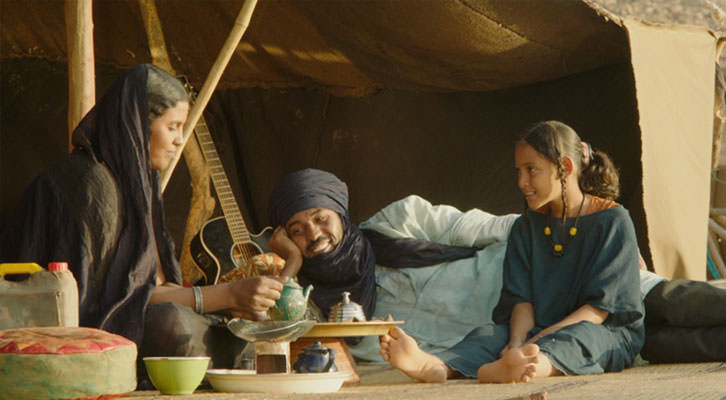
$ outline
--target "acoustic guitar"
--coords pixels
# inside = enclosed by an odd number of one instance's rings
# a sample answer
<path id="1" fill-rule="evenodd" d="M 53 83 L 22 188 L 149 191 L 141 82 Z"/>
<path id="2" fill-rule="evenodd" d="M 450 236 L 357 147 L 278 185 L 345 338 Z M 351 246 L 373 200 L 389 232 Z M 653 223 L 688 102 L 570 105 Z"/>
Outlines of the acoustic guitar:
<path id="1" fill-rule="evenodd" d="M 268 242 L 273 232 L 272 228 L 268 227 L 258 234 L 250 234 L 240 211 L 214 143 L 206 123 L 201 116 L 194 130 L 202 152 L 210 172 L 214 188 L 224 216 L 211 219 L 204 224 L 197 235 L 193 238 L 190 244 L 191 255 L 198 269 L 204 276 L 195 284 L 216 284 L 221 276 L 233 268 L 243 265 L 256 255 L 269 251 Z"/>

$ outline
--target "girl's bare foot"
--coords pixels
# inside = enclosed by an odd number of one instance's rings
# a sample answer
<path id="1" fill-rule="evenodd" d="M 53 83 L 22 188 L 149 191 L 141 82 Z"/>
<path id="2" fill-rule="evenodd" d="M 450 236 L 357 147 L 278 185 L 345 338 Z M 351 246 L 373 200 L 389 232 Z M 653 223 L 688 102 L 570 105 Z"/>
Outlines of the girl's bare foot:
<path id="1" fill-rule="evenodd" d="M 445 382 L 448 374 L 448 368 L 444 362 L 438 358 L 421 350 L 418 346 L 415 340 L 398 327 L 392 327 L 388 333 L 380 337 L 381 354 L 385 360 L 389 362 L 393 367 L 400 370 L 410 377 L 421 381 L 433 383 Z"/>
<path id="2" fill-rule="evenodd" d="M 539 350 L 539 347 L 535 344 L 528 344 L 521 347 L 511 349 L 504 354 L 503 357 L 493 362 L 485 364 L 479 368 L 477 375 L 478 380 L 483 383 L 527 382 L 536 376 Z"/>

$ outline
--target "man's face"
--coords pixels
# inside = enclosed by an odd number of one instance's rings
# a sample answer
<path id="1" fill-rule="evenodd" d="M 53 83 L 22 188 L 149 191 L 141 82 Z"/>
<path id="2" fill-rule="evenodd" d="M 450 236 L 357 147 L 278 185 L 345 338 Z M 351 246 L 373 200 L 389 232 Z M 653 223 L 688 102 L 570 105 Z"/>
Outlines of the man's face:
<path id="1" fill-rule="evenodd" d="M 338 213 L 332 210 L 324 208 L 311 208 L 299 212 L 293 215 L 284 226 L 288 235 L 300 250 L 304 258 L 310 258 L 323 253 L 331 251 L 342 241 L 343 231 L 342 221 Z"/>

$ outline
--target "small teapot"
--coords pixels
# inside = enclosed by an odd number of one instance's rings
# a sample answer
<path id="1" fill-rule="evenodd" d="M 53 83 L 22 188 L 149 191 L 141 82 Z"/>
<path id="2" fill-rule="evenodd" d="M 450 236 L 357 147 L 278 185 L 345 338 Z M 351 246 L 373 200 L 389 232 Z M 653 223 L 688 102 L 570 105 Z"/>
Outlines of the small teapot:
<path id="1" fill-rule="evenodd" d="M 310 284 L 304 289 L 290 277 L 284 284 L 281 293 L 281 297 L 276 301 L 275 305 L 268 310 L 269 318 L 274 321 L 293 320 L 299 320 L 303 318 L 307 307 L 307 303 L 310 292 L 314 287 Z"/>
<path id="2" fill-rule="evenodd" d="M 350 300 L 350 292 L 346 291 L 342 293 L 342 301 L 331 307 L 328 319 L 328 322 L 365 322 L 366 320 L 364 311 L 361 305 Z"/>
<path id="3" fill-rule="evenodd" d="M 335 357 L 333 349 L 323 346 L 319 340 L 314 344 L 303 349 L 298 356 L 298 360 L 294 363 L 293 368 L 297 373 L 320 372 L 336 372 L 337 368 L 334 362 Z"/>

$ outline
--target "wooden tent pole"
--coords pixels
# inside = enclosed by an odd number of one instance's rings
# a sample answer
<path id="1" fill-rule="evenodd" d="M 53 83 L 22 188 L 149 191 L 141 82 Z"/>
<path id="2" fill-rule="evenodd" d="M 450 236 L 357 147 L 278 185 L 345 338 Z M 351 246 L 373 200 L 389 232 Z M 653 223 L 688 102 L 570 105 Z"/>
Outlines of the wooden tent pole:
<path id="1" fill-rule="evenodd" d="M 190 111 L 188 119 L 184 129 L 184 146 L 191 135 L 193 129 L 201 115 L 218 83 L 225 68 L 238 45 L 249 24 L 253 12 L 258 0 L 245 0 L 238 16 L 235 21 L 231 31 L 208 75 L 193 106 Z M 178 153 L 162 177 L 162 190 L 164 190 L 179 159 Z"/>
<path id="2" fill-rule="evenodd" d="M 711 253 L 711 257 L 715 265 L 718 272 L 721 276 L 722 280 L 726 275 L 726 263 L 721 255 L 719 247 L 717 242 L 714 237 L 714 233 L 709 231 L 707 238 L 707 246 Z"/>
<path id="3" fill-rule="evenodd" d="M 68 149 L 72 151 L 72 135 L 73 131 L 83 117 L 95 105 L 95 75 L 93 31 L 92 0 L 65 0 L 65 12 L 69 90 L 68 113 Z"/>
<path id="4" fill-rule="evenodd" d="M 184 147 L 183 154 L 190 176 L 190 185 L 192 190 L 189 211 L 186 221 L 184 235 L 181 247 L 180 264 L 184 281 L 191 283 L 198 281 L 202 277 L 190 253 L 190 244 L 192 239 L 201 229 L 204 223 L 212 216 L 215 205 L 215 199 L 211 195 L 209 171 L 197 141 L 193 140 Z M 170 62 L 162 27 L 154 0 L 138 0 L 148 40 L 152 63 L 173 75 L 178 75 Z"/>

